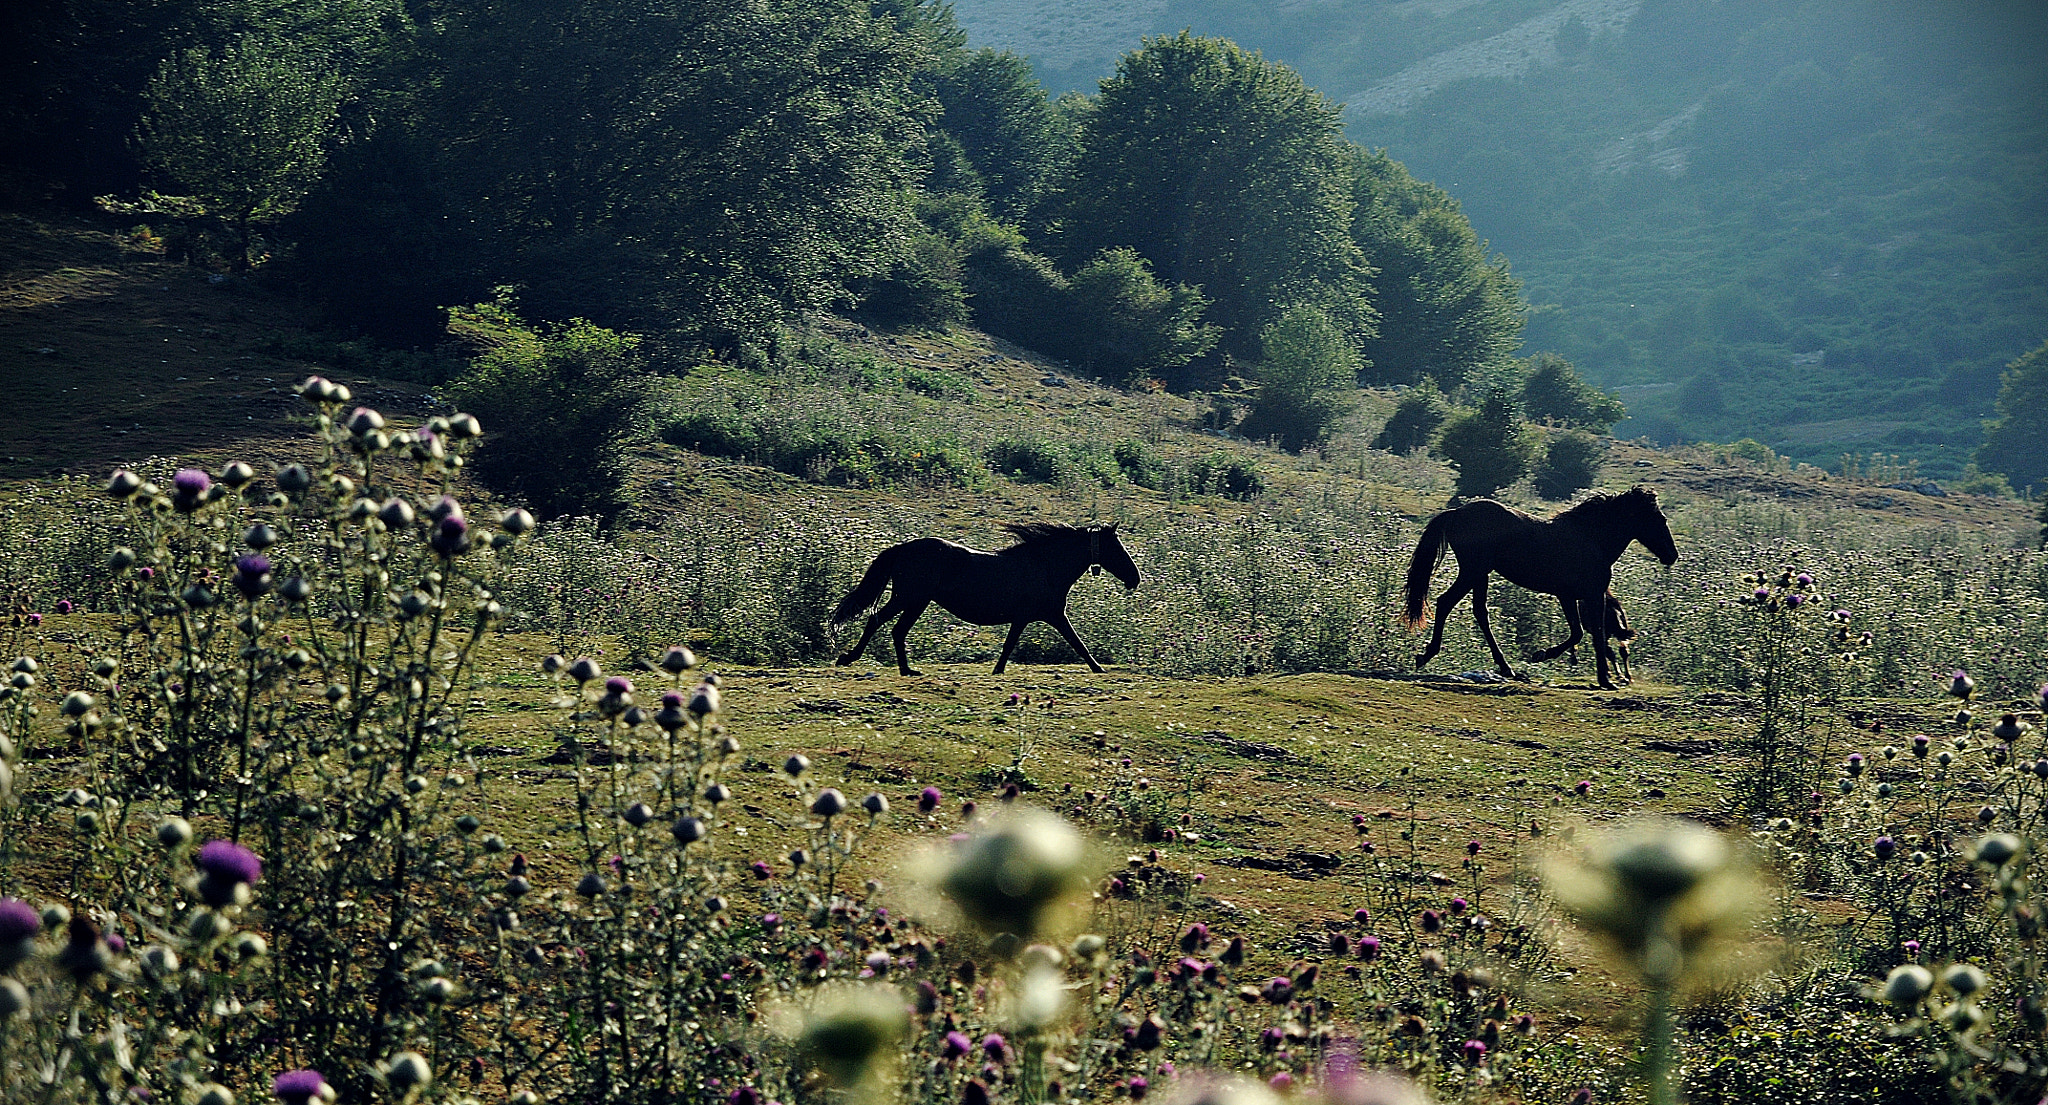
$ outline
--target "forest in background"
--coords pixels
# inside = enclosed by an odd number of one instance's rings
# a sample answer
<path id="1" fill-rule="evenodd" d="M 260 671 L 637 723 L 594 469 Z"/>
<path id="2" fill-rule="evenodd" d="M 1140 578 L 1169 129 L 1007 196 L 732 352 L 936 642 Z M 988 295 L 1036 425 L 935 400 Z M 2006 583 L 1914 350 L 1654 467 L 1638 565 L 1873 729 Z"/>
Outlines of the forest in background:
<path id="1" fill-rule="evenodd" d="M 1556 351 L 1627 401 L 1631 416 L 1616 432 L 1664 441 L 1756 438 L 1799 460 L 1835 467 L 1842 452 L 1894 454 L 1946 479 L 1971 460 L 2006 365 L 2048 334 L 2048 193 L 2048 69 L 2041 65 L 2048 29 L 2039 5 L 1651 0 L 1639 4 L 1505 0 L 1452 4 L 1345 0 L 1283 5 L 1204 0 L 1099 5 L 1108 14 L 1067 27 L 1044 14 L 1063 5 L 1012 0 L 961 0 L 961 18 L 976 42 L 1051 55 L 1038 69 L 1051 87 L 1090 89 L 1137 34 L 1221 34 L 1293 67 L 1346 106 L 1347 133 L 1456 195 L 1488 247 L 1511 257 L 1533 308 L 1526 336 L 1534 347 Z M 1107 23 L 1115 35 L 1090 43 L 1086 32 Z"/>
<path id="2" fill-rule="evenodd" d="M 332 329 L 401 348 L 446 349 L 448 308 L 503 312 L 574 337 L 574 321 L 651 338 L 645 367 L 677 376 L 707 358 L 757 370 L 788 364 L 804 321 L 832 311 L 891 328 L 971 324 L 1121 386 L 1217 393 L 1220 427 L 1296 450 L 1319 442 L 1357 384 L 1413 386 L 1376 444 L 1385 449 L 1432 448 L 1461 467 L 1460 492 L 1481 494 L 1548 467 L 1557 496 L 1587 485 L 1622 405 L 1581 379 L 1581 357 L 1637 408 L 1624 431 L 1664 438 L 1765 436 L 1792 458 L 1834 462 L 1844 441 L 1926 464 L 1926 474 L 1964 477 L 2002 367 L 2013 362 L 1999 425 L 2024 427 L 2040 358 L 2011 362 L 2038 337 L 2040 288 L 1978 255 L 1999 293 L 1914 298 L 1915 315 L 1845 292 L 1826 327 L 1772 304 L 1773 284 L 1720 262 L 1711 289 L 1681 287 L 1668 260 L 1654 273 L 1605 272 L 1531 297 L 1449 190 L 1416 177 L 1396 155 L 1434 157 L 1456 140 L 1439 124 L 1371 149 L 1348 139 L 1339 106 L 1288 65 L 1199 33 L 1153 38 L 1124 55 L 1093 95 L 1049 97 L 1024 57 L 970 45 L 951 5 L 923 0 L 615 5 L 334 0 L 308 5 L 251 0 L 41 0 L 17 9 L 0 103 L 8 194 L 111 211 L 168 256 L 298 289 L 322 303 Z M 1644 12 L 1551 36 L 1589 86 L 1556 98 L 1555 134 L 1573 97 L 1599 98 L 1594 75 L 1633 65 L 1642 84 L 1676 96 L 1688 71 L 1669 47 L 1758 15 L 1724 4 L 1713 26 Z M 1776 103 L 1722 84 L 1688 125 L 1778 118 Z M 1646 239 L 1697 215 L 1612 206 L 1585 224 Z M 1498 83 L 1464 81 L 1431 100 L 1476 99 L 1468 118 L 1514 118 L 1519 99 L 1481 96 Z M 1518 197 L 1551 219 L 1600 194 L 1559 172 L 1547 197 Z M 1498 210 L 1505 178 L 1449 166 L 1450 187 Z M 2040 463 L 2010 449 L 1978 457 L 2022 487 L 2041 482 Z M 486 350 L 470 327 L 461 356 L 406 361 L 434 384 Z M 1606 296 L 1671 287 L 1669 311 L 1640 303 L 1603 324 Z M 1593 251 L 1586 233 L 1523 236 L 1541 267 L 1560 241 Z M 1833 141 L 1853 110 L 1838 103 L 1799 133 Z M 1538 10 L 1526 5 L 1460 7 L 1472 27 Z M 1337 21 L 1351 9 L 1327 3 L 1289 11 Z M 2015 181 L 2001 202 L 2020 205 L 2032 179 Z M 1981 220 L 1996 229 L 2019 218 L 2002 207 Z M 1999 258 L 2031 257 L 2023 234 Z"/>

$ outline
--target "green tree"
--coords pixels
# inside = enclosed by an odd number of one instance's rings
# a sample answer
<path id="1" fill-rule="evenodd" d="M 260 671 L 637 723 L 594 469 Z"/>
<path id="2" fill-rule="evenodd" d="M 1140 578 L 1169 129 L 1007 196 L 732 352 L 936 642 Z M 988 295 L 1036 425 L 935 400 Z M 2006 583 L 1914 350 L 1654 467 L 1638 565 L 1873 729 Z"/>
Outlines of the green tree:
<path id="1" fill-rule="evenodd" d="M 519 283 L 526 306 L 543 317 L 685 327 L 713 346 L 734 351 L 778 318 L 819 310 L 846 297 L 853 282 L 883 275 L 914 249 L 914 204 L 927 122 L 936 106 L 915 85 L 932 61 L 933 39 L 902 3 L 880 13 L 864 0 L 506 0 L 458 5 L 448 16 L 430 117 L 440 170 L 459 208 L 471 213 L 482 274 Z"/>
<path id="2" fill-rule="evenodd" d="M 1561 501 L 1569 498 L 1579 491 L 1592 486 L 1605 459 L 1606 441 L 1582 429 L 1566 429 L 1551 438 L 1532 474 L 1532 482 L 1537 493 L 1546 500 Z"/>
<path id="3" fill-rule="evenodd" d="M 2001 376 L 2001 386 L 1995 402 L 1996 417 L 1984 424 L 1984 437 L 1975 459 L 1981 470 L 2003 473 L 2014 487 L 2048 488 L 2048 341 L 2011 362 Z"/>
<path id="4" fill-rule="evenodd" d="M 1163 376 L 1208 351 L 1217 341 L 1216 329 L 1200 321 L 1208 302 L 1197 289 L 1184 284 L 1169 287 L 1158 280 L 1144 259 L 1131 249 L 1108 250 L 1075 273 L 1067 282 L 1066 299 L 1071 327 L 1052 351 L 1079 362 L 1117 383 L 1128 385 Z"/>
<path id="5" fill-rule="evenodd" d="M 542 518 L 584 513 L 610 520 L 629 503 L 626 486 L 630 433 L 646 403 L 639 338 L 577 320 L 551 330 L 538 330 L 520 321 L 506 291 L 494 301 L 450 311 L 449 332 L 478 351 L 470 367 L 448 386 L 444 397 L 458 408 L 474 414 L 490 432 L 474 459 L 475 474 L 498 493 L 524 501 Z"/>
<path id="6" fill-rule="evenodd" d="M 178 191 L 192 197 L 229 226 L 240 247 L 234 263 L 237 270 L 248 267 L 253 226 L 289 213 L 319 178 L 346 85 L 342 76 L 317 65 L 284 41 L 250 33 L 218 50 L 194 47 L 165 60 L 143 91 L 147 109 L 138 133 L 146 164 Z"/>
<path id="7" fill-rule="evenodd" d="M 943 110 L 938 126 L 955 142 L 978 179 L 991 212 L 1004 219 L 1017 222 L 1026 218 L 1036 203 L 1058 150 L 1058 124 L 1054 108 L 1027 61 L 1015 54 L 984 48 L 941 70 L 937 80 L 937 96 Z"/>
<path id="8" fill-rule="evenodd" d="M 1108 248 L 1130 247 L 1149 262 L 1163 283 L 1197 285 L 1213 301 L 1207 318 L 1223 328 L 1223 348 L 1246 360 L 1258 356 L 1259 334 L 1288 304 L 1314 304 L 1354 340 L 1371 332 L 1373 317 L 1368 301 L 1370 269 L 1349 234 L 1351 203 L 1338 107 L 1305 85 L 1295 71 L 1221 40 L 1182 35 L 1152 40 L 1124 58 L 1080 123 L 1076 155 L 1049 207 L 1054 255 L 1076 265 Z"/>
<path id="9" fill-rule="evenodd" d="M 1262 357 L 1255 370 L 1256 396 L 1239 430 L 1249 438 L 1275 438 L 1282 448 L 1295 451 L 1324 439 L 1332 422 L 1346 409 L 1345 397 L 1354 390 L 1359 358 L 1349 336 L 1323 312 L 1315 307 L 1297 306 L 1287 310 L 1261 333 Z"/>
<path id="10" fill-rule="evenodd" d="M 1468 498 L 1492 494 L 1527 475 L 1538 445 L 1537 436 L 1520 418 L 1511 397 L 1497 391 L 1487 396 L 1478 408 L 1461 411 L 1447 420 L 1436 446 L 1438 453 L 1457 468 L 1455 494 Z"/>
<path id="11" fill-rule="evenodd" d="M 1521 407 L 1528 419 L 1604 433 L 1626 415 L 1626 409 L 1618 398 L 1594 387 L 1579 377 L 1569 360 L 1552 353 L 1540 353 L 1523 362 L 1526 374 L 1521 390 Z"/>
<path id="12" fill-rule="evenodd" d="M 1403 165 L 1384 154 L 1353 146 L 1348 157 L 1349 185 L 1354 204 L 1350 231 L 1368 263 L 1376 270 L 1374 305 L 1381 316 L 1377 332 L 1363 343 L 1368 379 L 1382 383 L 1415 383 L 1427 374 L 1454 391 L 1484 365 L 1505 361 L 1519 344 L 1527 309 L 1504 258 L 1490 258 L 1457 202 L 1443 190 L 1414 178 Z"/>

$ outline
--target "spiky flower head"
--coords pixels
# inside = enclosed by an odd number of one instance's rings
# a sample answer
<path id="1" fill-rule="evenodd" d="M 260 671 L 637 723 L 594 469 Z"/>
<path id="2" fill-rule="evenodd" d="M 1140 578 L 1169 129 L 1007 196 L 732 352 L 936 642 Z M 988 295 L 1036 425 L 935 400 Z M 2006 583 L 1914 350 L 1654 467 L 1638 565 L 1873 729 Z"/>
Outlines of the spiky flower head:
<path id="1" fill-rule="evenodd" d="M 331 1101 L 336 1093 L 319 1072 L 309 1069 L 301 1069 L 281 1073 L 275 1077 L 272 1087 L 274 1094 L 286 1105 L 307 1105 L 316 1100 L 323 1102 Z"/>
<path id="2" fill-rule="evenodd" d="M 42 930 L 42 918 L 36 910 L 25 902 L 12 898 L 0 899 L 0 974 L 8 971 L 33 954 L 35 938 Z"/>
<path id="3" fill-rule="evenodd" d="M 1595 840 L 1578 856 L 1556 858 L 1544 865 L 1547 890 L 1583 925 L 1609 939 L 1646 977 L 1659 984 L 1670 984 L 1689 971 L 1709 964 L 1709 953 L 1742 932 L 1758 897 L 1754 875 L 1721 835 L 1695 822 L 1666 818 L 1637 820 Z"/>
<path id="4" fill-rule="evenodd" d="M 1916 964 L 1907 964 L 1893 968 L 1886 978 L 1882 991 L 1884 998 L 1902 1010 L 1911 1008 L 1933 991 L 1934 977 L 1928 969 Z"/>
<path id="5" fill-rule="evenodd" d="M 881 1075 L 882 1068 L 910 1027 L 906 1002 L 895 986 L 878 983 L 823 987 L 802 1022 L 797 1037 L 798 1049 L 833 1082 L 842 1087 L 855 1087 Z"/>
<path id="6" fill-rule="evenodd" d="M 201 846 L 194 858 L 194 865 L 201 873 L 197 888 L 202 898 L 215 907 L 246 903 L 249 895 L 249 888 L 261 878 L 262 861 L 247 848 L 229 841 L 213 840 Z"/>
<path id="7" fill-rule="evenodd" d="M 977 928 L 990 937 L 1010 937 L 1025 943 L 1054 928 L 1064 910 L 1086 887 L 1092 874 L 1084 839 L 1070 824 L 1052 813 L 1029 806 L 1012 806 L 993 821 L 937 857 L 928 881 Z"/>

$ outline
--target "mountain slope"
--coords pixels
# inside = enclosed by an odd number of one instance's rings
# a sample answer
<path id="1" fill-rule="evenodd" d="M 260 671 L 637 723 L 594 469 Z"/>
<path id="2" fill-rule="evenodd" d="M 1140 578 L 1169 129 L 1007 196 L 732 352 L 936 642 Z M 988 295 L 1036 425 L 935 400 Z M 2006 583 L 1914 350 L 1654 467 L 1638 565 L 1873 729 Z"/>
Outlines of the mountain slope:
<path id="1" fill-rule="evenodd" d="M 1529 345 L 1564 353 L 1601 384 L 1626 387 L 1635 418 L 1619 429 L 1665 440 L 1759 438 L 1800 459 L 1832 465 L 1842 452 L 1897 454 L 1940 476 L 1959 472 L 1975 447 L 2003 365 L 2048 335 L 2048 68 L 2048 17 L 2037 5 L 1692 0 L 1311 0 L 1274 4 L 1205 0 L 1097 5 L 1092 20 L 1053 0 L 964 0 L 956 9 L 975 40 L 1032 54 L 1050 87 L 1090 87 L 1141 34 L 1180 29 L 1230 37 L 1300 69 L 1311 84 L 1346 100 L 1349 137 L 1388 153 L 1459 198 L 1481 234 L 1511 259 L 1537 309 Z"/>

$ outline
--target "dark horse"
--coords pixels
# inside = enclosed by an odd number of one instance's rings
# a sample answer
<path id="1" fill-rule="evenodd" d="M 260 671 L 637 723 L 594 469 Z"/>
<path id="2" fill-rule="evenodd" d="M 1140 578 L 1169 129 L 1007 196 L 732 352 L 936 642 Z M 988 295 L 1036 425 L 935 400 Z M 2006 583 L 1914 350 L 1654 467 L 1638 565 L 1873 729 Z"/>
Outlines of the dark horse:
<path id="1" fill-rule="evenodd" d="M 1492 632 L 1486 606 L 1487 581 L 1492 571 L 1523 587 L 1559 597 L 1571 633 L 1566 642 L 1531 657 L 1538 661 L 1553 659 L 1582 640 L 1582 624 L 1592 627 L 1599 686 L 1612 690 L 1607 601 L 1613 565 L 1631 541 L 1638 541 L 1668 567 L 1679 553 L 1653 490 L 1639 486 L 1620 494 L 1596 494 L 1545 521 L 1491 500 L 1478 500 L 1438 514 L 1427 524 L 1407 571 L 1404 619 L 1413 628 L 1429 620 L 1424 606 L 1431 577 L 1447 546 L 1458 560 L 1458 577 L 1435 602 L 1436 621 L 1429 643 L 1416 660 L 1418 670 L 1440 651 L 1445 621 L 1456 604 L 1471 592 L 1476 623 L 1502 676 L 1515 678 Z"/>
<path id="2" fill-rule="evenodd" d="M 835 609 L 830 620 L 835 627 L 850 621 L 890 589 L 890 600 L 869 619 L 857 643 L 836 662 L 851 665 L 863 652 L 881 625 L 901 614 L 891 634 L 901 674 L 916 675 L 906 659 L 906 639 L 913 625 L 932 602 L 963 620 L 978 625 L 1011 625 L 994 672 L 1002 673 L 1026 626 L 1034 620 L 1049 623 L 1096 673 L 1103 671 L 1071 626 L 1065 612 L 1068 593 L 1084 571 L 1091 567 L 1106 569 L 1133 590 L 1140 584 L 1139 572 L 1118 538 L 1115 526 L 1086 527 L 1035 523 L 1004 526 L 1018 541 L 994 554 L 937 538 L 921 538 L 886 548 L 875 559 L 856 588 Z"/>

